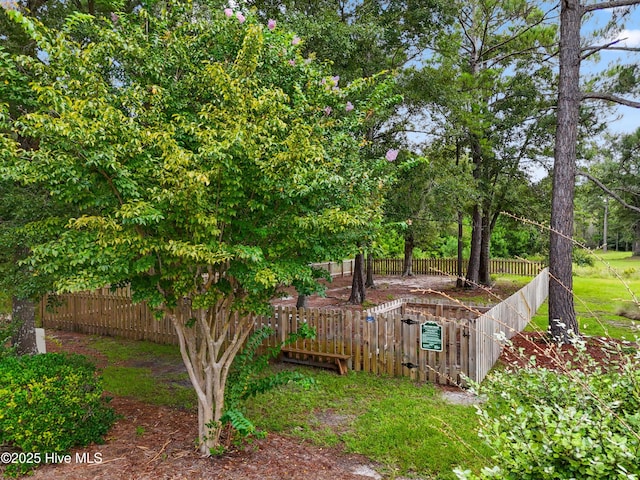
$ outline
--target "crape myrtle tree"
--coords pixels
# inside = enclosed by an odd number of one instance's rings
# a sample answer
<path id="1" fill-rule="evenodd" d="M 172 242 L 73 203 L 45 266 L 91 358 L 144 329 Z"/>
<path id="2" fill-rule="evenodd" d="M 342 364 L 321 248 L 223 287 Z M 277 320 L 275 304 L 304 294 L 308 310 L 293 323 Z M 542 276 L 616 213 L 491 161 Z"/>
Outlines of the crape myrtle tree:
<path id="1" fill-rule="evenodd" d="M 81 214 L 31 224 L 55 238 L 51 241 L 32 245 L 28 262 L 36 275 L 53 275 L 53 289 L 62 293 L 130 283 L 135 301 L 145 300 L 158 314 L 171 320 L 177 332 L 181 354 L 198 398 L 200 451 L 208 455 L 219 443 L 226 380 L 232 361 L 253 327 L 253 315 L 269 310 L 268 302 L 281 286 L 315 281 L 310 262 L 329 256 L 338 256 L 345 235 L 352 235 L 380 217 L 384 159 L 361 160 L 363 139 L 354 134 L 365 116 L 375 114 L 389 99 L 390 80 L 375 78 L 354 80 L 349 86 L 334 89 L 328 69 L 299 55 L 298 38 L 270 22 L 267 26 L 238 11 L 212 11 L 190 3 L 168 2 L 153 15 L 145 8 L 104 21 L 80 13 L 69 18 L 61 31 L 53 31 L 15 12 L 11 15 L 46 54 L 46 62 L 28 56 L 20 59 L 37 80 L 31 85 L 38 98 L 37 108 L 12 124 L 19 134 L 37 140 L 39 149 L 19 151 L 3 160 L 1 173 L 14 181 L 46 187 L 51 196 L 77 209 Z"/>
<path id="2" fill-rule="evenodd" d="M 575 191 L 576 159 L 581 102 L 585 100 L 612 102 L 640 108 L 640 102 L 632 100 L 640 94 L 638 87 L 638 64 L 617 65 L 607 71 L 603 77 L 592 79 L 581 87 L 580 67 L 582 62 L 603 51 L 611 50 L 628 51 L 640 51 L 636 48 L 625 47 L 620 40 L 593 39 L 593 43 L 582 45 L 582 23 L 595 12 L 608 10 L 612 12 L 612 20 L 605 31 L 605 37 L 621 28 L 632 7 L 640 5 L 638 0 L 616 0 L 597 2 L 587 2 L 579 0 L 561 0 L 560 6 L 559 76 L 557 108 L 557 122 L 554 155 L 553 186 L 550 228 L 549 271 L 550 275 L 549 290 L 549 327 L 551 336 L 558 342 L 566 342 L 579 333 L 572 291 L 573 212 Z"/>

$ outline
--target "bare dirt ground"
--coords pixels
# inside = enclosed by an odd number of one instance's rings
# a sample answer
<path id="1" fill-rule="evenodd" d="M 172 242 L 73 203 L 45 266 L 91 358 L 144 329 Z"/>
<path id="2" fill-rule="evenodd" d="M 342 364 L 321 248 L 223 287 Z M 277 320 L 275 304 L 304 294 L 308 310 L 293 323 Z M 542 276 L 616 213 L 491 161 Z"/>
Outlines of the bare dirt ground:
<path id="1" fill-rule="evenodd" d="M 95 445 L 72 452 L 71 463 L 41 465 L 30 478 L 38 480 L 58 479 L 77 480 L 101 479 L 154 480 L 166 479 L 287 480 L 361 480 L 373 478 L 381 479 L 380 468 L 365 457 L 345 453 L 341 448 L 322 448 L 294 438 L 271 433 L 265 439 L 257 440 L 245 451 L 236 450 L 218 457 L 204 458 L 194 449 L 194 435 L 197 423 L 196 412 L 149 405 L 129 398 L 115 397 L 111 403 L 121 418 L 110 431 L 103 445 Z M 367 292 L 369 305 L 381 303 L 404 296 L 439 296 L 435 291 L 443 290 L 445 295 L 463 299 L 478 292 L 455 291 L 453 280 L 446 277 L 417 276 L 407 279 L 396 277 L 376 277 L 376 288 Z M 47 351 L 63 351 L 84 354 L 94 358 L 99 368 L 107 366 L 107 359 L 89 346 L 90 336 L 67 332 L 48 332 Z M 344 308 L 360 308 L 346 305 L 350 290 L 351 277 L 337 278 L 328 287 L 325 298 L 311 297 L 309 306 Z M 518 348 L 523 347 L 525 357 L 534 353 L 540 358 L 552 353 L 538 337 L 528 334 L 514 338 L 515 350 L 505 353 L 504 361 L 515 363 L 519 362 Z M 512 291 L 495 289 L 485 295 L 506 298 Z M 292 294 L 291 298 L 278 300 L 280 304 L 295 305 L 296 299 Z"/>

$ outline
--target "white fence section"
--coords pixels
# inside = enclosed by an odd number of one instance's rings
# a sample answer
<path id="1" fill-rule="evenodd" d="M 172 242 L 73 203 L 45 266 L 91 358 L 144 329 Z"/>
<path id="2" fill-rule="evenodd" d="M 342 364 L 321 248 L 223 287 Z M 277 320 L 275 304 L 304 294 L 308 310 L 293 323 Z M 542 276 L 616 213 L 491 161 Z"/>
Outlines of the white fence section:
<path id="1" fill-rule="evenodd" d="M 525 328 L 542 303 L 546 300 L 548 293 L 548 287 L 549 279 L 548 268 L 545 268 L 527 285 L 507 299 L 472 321 L 471 332 L 472 337 L 471 348 L 475 349 L 472 356 L 476 361 L 475 366 L 471 366 L 469 374 L 471 379 L 480 382 L 493 366 L 501 354 L 504 342 L 502 338 L 509 339 Z"/>

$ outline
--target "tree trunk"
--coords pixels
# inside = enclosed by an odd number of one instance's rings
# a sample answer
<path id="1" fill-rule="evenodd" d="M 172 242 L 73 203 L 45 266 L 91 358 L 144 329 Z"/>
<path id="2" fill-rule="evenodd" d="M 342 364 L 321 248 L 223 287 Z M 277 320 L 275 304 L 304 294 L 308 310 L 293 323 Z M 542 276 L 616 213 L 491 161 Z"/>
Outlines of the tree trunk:
<path id="1" fill-rule="evenodd" d="M 463 247 L 464 249 L 463 240 L 463 214 L 460 210 L 458 213 L 458 224 L 457 247 L 457 272 L 456 287 L 461 289 L 464 285 L 463 270 Z"/>
<path id="2" fill-rule="evenodd" d="M 487 213 L 489 209 L 487 206 L 483 216 L 482 237 L 479 279 L 480 284 L 487 286 L 491 284 L 491 273 L 490 269 L 491 249 L 491 237 L 499 216 L 499 211 L 491 216 Z"/>
<path id="3" fill-rule="evenodd" d="M 490 271 L 490 250 L 491 230 L 490 219 L 487 211 L 485 211 L 482 219 L 481 240 L 480 254 L 479 271 L 479 275 L 478 280 L 481 285 L 488 286 L 491 284 Z"/>
<path id="4" fill-rule="evenodd" d="M 198 433 L 199 449 L 202 454 L 208 456 L 220 448 L 220 436 L 222 429 L 221 419 L 224 412 L 226 383 L 229 370 L 234 359 L 250 333 L 253 322 L 251 318 L 229 312 L 228 307 L 231 303 L 230 296 L 220 300 L 218 304 L 207 310 L 192 311 L 189 306 L 190 302 L 186 301 L 179 307 L 167 312 L 176 330 L 181 355 L 191 382 L 196 392 L 198 403 Z M 233 323 L 235 333 L 227 335 Z"/>
<path id="5" fill-rule="evenodd" d="M 479 283 L 479 276 L 480 260 L 482 240 L 482 215 L 480 207 L 476 205 L 473 210 L 472 225 L 472 231 L 470 256 L 465 283 L 465 288 L 476 288 Z"/>
<path id="6" fill-rule="evenodd" d="M 402 277 L 413 276 L 412 266 L 413 260 L 413 253 L 415 242 L 413 232 L 408 232 L 405 236 L 403 269 Z"/>
<path id="7" fill-rule="evenodd" d="M 636 257 L 640 255 L 640 223 L 636 223 L 634 226 L 634 240 L 632 248 L 632 256 Z"/>
<path id="8" fill-rule="evenodd" d="M 368 288 L 375 288 L 373 273 L 373 257 L 371 253 L 367 253 L 366 266 L 366 278 L 365 287 Z"/>
<path id="9" fill-rule="evenodd" d="M 307 295 L 299 294 L 297 300 L 296 304 L 296 308 L 307 308 L 308 304 L 308 297 Z"/>
<path id="10" fill-rule="evenodd" d="M 579 0 L 563 0 L 561 4 L 560 21 L 560 62 L 556 137 L 554 159 L 552 202 L 550 229 L 549 269 L 550 274 L 549 289 L 549 331 L 555 342 L 569 342 L 573 334 L 579 333 L 573 300 L 572 285 L 573 209 L 575 182 L 575 168 L 577 135 L 581 94 L 579 87 L 580 69 L 580 30 L 583 11 Z"/>
<path id="11" fill-rule="evenodd" d="M 13 296 L 12 303 L 12 323 L 18 326 L 11 343 L 16 347 L 16 353 L 19 355 L 30 355 L 38 353 L 35 329 L 35 303 L 29 299 L 20 299 Z"/>
<path id="12" fill-rule="evenodd" d="M 364 253 L 358 253 L 355 258 L 352 286 L 351 294 L 349 298 L 348 303 L 356 305 L 361 305 L 366 299 L 365 279 L 364 264 Z"/>

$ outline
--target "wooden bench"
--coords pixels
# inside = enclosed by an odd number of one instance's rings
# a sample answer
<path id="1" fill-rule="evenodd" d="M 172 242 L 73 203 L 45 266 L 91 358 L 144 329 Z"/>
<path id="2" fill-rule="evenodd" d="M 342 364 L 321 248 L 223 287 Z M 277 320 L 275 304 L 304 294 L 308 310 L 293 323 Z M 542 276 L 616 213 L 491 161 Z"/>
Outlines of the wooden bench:
<path id="1" fill-rule="evenodd" d="M 313 366 L 335 368 L 341 376 L 347 374 L 348 368 L 348 361 L 351 357 L 350 355 L 335 353 L 331 353 L 311 351 L 289 347 L 283 347 L 281 351 L 284 355 L 282 360 L 286 362 L 294 363 Z M 321 362 L 306 358 L 306 357 L 313 357 L 326 358 L 335 361 L 335 364 L 325 362 Z M 304 358 L 297 358 L 293 356 L 303 356 Z"/>

